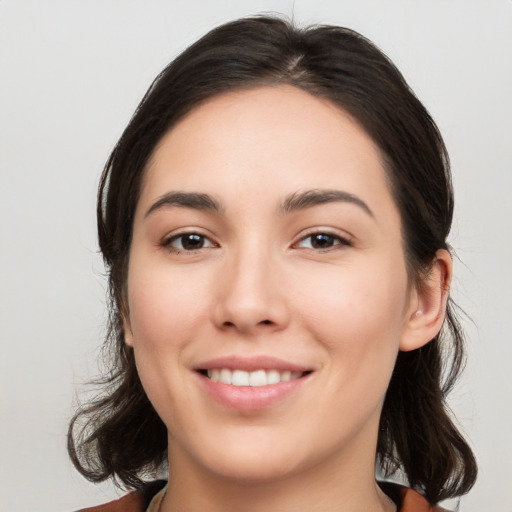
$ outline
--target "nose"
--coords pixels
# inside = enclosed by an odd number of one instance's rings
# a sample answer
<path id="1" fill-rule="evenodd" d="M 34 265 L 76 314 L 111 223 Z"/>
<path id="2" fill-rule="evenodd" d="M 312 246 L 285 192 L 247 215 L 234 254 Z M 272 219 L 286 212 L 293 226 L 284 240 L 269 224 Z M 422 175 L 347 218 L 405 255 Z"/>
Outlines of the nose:
<path id="1" fill-rule="evenodd" d="M 289 309 L 286 298 L 286 290 L 280 278 L 280 269 L 274 258 L 266 251 L 261 251 L 253 247 L 240 250 L 224 262 L 219 282 L 213 314 L 214 322 L 219 329 L 235 331 L 241 334 L 253 334 L 283 330 L 288 325 L 290 318 Z"/>

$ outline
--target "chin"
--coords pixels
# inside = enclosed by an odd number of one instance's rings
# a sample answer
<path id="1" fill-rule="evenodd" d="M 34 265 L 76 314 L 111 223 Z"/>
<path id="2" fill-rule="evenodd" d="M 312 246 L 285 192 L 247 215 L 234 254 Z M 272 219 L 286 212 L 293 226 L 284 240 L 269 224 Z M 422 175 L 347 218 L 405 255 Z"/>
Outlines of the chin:
<path id="1" fill-rule="evenodd" d="M 209 473 L 222 478 L 241 482 L 257 482 L 276 481 L 291 476 L 301 470 L 301 457 L 294 442 L 288 444 L 282 439 L 271 438 L 266 439 L 256 435 L 248 436 L 237 436 L 232 433 L 223 438 L 216 438 L 213 444 L 204 443 L 200 449 L 194 449 L 196 462 L 200 465 Z M 259 437 L 258 443 L 254 441 Z"/>
<path id="2" fill-rule="evenodd" d="M 220 477 L 241 483 L 257 483 L 276 482 L 291 476 L 299 471 L 298 467 L 286 460 L 281 460 L 276 457 L 269 458 L 268 455 L 263 457 L 259 454 L 251 458 L 243 458 L 245 459 L 227 457 L 216 463 L 210 464 L 208 468 L 211 472 Z"/>

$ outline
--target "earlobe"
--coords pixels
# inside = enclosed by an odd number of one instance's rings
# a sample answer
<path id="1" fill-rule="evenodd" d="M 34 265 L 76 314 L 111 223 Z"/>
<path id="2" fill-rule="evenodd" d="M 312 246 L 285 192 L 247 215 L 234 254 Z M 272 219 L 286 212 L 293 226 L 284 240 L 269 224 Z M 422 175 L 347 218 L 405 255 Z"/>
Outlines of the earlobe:
<path id="1" fill-rule="evenodd" d="M 429 273 L 425 276 L 414 290 L 410 308 L 406 318 L 399 350 L 410 351 L 422 347 L 435 337 L 440 331 L 444 322 L 452 275 L 452 258 L 447 250 L 442 249 L 437 251 Z"/>
<path id="2" fill-rule="evenodd" d="M 133 347 L 133 333 L 131 328 L 131 324 L 128 317 L 124 315 L 123 315 L 122 319 L 123 323 L 123 327 L 124 341 L 128 346 Z"/>

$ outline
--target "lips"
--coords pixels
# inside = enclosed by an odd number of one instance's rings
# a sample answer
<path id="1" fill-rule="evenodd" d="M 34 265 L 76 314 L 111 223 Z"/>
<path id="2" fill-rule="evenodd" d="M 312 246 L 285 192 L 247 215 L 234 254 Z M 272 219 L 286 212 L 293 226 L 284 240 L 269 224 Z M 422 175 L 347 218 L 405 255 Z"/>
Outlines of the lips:
<path id="1" fill-rule="evenodd" d="M 264 409 L 284 399 L 299 390 L 313 372 L 313 369 L 273 357 L 262 356 L 249 358 L 241 357 L 223 357 L 201 363 L 196 369 L 201 379 L 203 389 L 218 402 L 227 407 L 246 411 Z"/>
<path id="2" fill-rule="evenodd" d="M 293 372 L 304 372 L 313 370 L 313 368 L 282 359 L 270 356 L 260 355 L 262 356 L 225 356 L 201 362 L 194 366 L 196 370 L 230 369 L 241 370 L 251 372 L 263 369 L 266 370 L 276 370 L 280 372 L 288 371 Z"/>

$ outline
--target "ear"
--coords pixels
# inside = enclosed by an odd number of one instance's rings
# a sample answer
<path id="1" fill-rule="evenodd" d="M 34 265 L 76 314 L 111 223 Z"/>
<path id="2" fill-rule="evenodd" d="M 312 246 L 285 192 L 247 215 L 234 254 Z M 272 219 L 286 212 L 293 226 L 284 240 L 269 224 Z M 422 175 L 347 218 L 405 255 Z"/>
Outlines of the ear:
<path id="1" fill-rule="evenodd" d="M 422 278 L 419 284 L 412 289 L 409 307 L 400 344 L 400 351 L 410 351 L 422 347 L 434 338 L 440 331 L 444 322 L 452 275 L 452 258 L 447 250 L 442 249 L 437 251 L 429 273 Z"/>
<path id="2" fill-rule="evenodd" d="M 124 338 L 124 342 L 129 346 L 133 348 L 133 332 L 132 332 L 130 320 L 128 315 L 123 313 L 122 316 L 123 330 Z"/>

